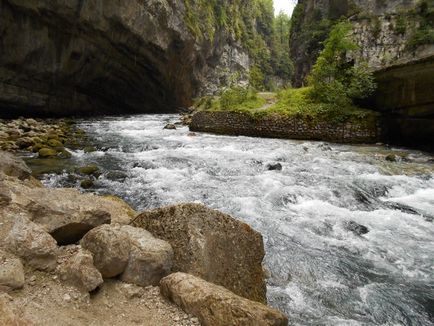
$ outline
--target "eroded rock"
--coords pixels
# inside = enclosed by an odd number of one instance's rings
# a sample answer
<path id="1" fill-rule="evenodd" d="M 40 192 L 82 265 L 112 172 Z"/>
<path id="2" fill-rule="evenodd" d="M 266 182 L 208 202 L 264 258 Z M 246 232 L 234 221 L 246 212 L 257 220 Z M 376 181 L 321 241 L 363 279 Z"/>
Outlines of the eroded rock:
<path id="1" fill-rule="evenodd" d="M 197 277 L 183 273 L 174 273 L 161 280 L 160 286 L 161 292 L 165 297 L 179 306 L 186 312 L 198 317 L 202 325 L 207 326 L 225 326 L 229 325 L 248 326 L 266 326 L 264 325 L 283 326 L 288 325 L 288 319 L 280 312 L 264 305 L 238 296 L 223 287 L 207 282 Z"/>
<path id="2" fill-rule="evenodd" d="M 20 259 L 15 256 L 4 251 L 0 249 L 0 291 L 7 291 L 11 290 L 20 289 L 24 286 L 25 279 L 23 265 Z"/>
<path id="3" fill-rule="evenodd" d="M 25 165 L 24 161 L 16 157 L 12 154 L 0 150 L 0 172 L 2 172 L 8 176 L 16 177 L 21 180 L 28 179 L 31 175 L 31 170 Z"/>
<path id="4" fill-rule="evenodd" d="M 124 232 L 129 239 L 130 243 L 130 252 L 127 265 L 121 277 L 124 282 L 131 283 L 143 286 L 158 285 L 161 278 L 169 274 L 171 270 L 173 262 L 173 250 L 171 246 L 168 242 L 155 238 L 148 231 L 130 226 L 122 226 L 121 230 Z"/>
<path id="5" fill-rule="evenodd" d="M 69 246 L 61 249 L 61 252 L 59 256 L 60 264 L 57 269 L 57 273 L 59 274 L 62 281 L 86 292 L 90 292 L 94 290 L 104 282 L 101 274 L 94 265 L 93 257 L 91 252 L 82 248 L 79 246 Z"/>
<path id="6" fill-rule="evenodd" d="M 40 227 L 23 216 L 7 212 L 2 212 L 0 219 L 0 246 L 24 260 L 31 266 L 37 269 L 50 271 L 56 267 L 57 251 L 57 244 L 53 237 Z"/>
<path id="7" fill-rule="evenodd" d="M 111 278 L 119 275 L 124 272 L 129 259 L 130 247 L 130 240 L 125 232 L 121 231 L 120 227 L 109 225 L 102 225 L 88 232 L 81 241 L 82 247 L 92 252 L 94 259 L 94 263 L 96 267 L 101 273 L 104 278 Z"/>
<path id="8" fill-rule="evenodd" d="M 239 295 L 255 301 L 266 302 L 266 289 L 262 265 L 262 261 L 265 253 L 261 235 L 246 224 L 236 220 L 230 216 L 198 204 L 183 204 L 164 208 L 142 213 L 131 224 L 149 231 L 155 236 L 169 242 L 174 249 L 174 260 L 173 271 L 179 271 L 189 273 L 225 287 Z"/>

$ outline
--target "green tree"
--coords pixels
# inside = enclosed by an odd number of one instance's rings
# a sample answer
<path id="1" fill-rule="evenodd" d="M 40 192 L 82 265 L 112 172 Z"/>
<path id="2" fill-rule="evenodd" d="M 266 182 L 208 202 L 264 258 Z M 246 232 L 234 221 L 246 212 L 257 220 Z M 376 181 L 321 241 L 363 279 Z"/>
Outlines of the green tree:
<path id="1" fill-rule="evenodd" d="M 309 77 L 309 83 L 312 87 L 311 96 L 315 101 L 326 103 L 331 103 L 342 106 L 350 104 L 355 100 L 365 98 L 372 94 L 376 87 L 372 73 L 365 63 L 355 64 L 354 61 L 348 59 L 348 54 L 357 48 L 350 35 L 351 29 L 351 24 L 347 22 L 341 22 L 334 26 L 324 44 L 324 48 L 315 64 Z"/>

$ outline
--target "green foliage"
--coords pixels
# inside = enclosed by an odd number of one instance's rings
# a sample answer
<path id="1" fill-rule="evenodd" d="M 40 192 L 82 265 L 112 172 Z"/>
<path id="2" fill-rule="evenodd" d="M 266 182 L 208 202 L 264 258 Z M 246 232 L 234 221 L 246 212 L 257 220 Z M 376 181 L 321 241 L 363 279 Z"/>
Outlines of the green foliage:
<path id="1" fill-rule="evenodd" d="M 418 28 L 414 31 L 411 37 L 408 42 L 408 46 L 413 49 L 415 49 L 420 46 L 428 44 L 434 44 L 434 1 L 430 0 L 424 0 L 419 2 L 416 12 L 417 17 L 418 15 L 419 24 Z"/>
<path id="2" fill-rule="evenodd" d="M 255 65 L 250 69 L 249 84 L 253 89 L 259 90 L 263 90 L 264 88 L 264 84 L 265 80 L 264 75 L 262 72 L 262 71 L 259 66 Z"/>
<path id="3" fill-rule="evenodd" d="M 319 120 L 336 122 L 357 121 L 369 121 L 376 118 L 377 114 L 375 112 L 368 110 L 359 108 L 349 103 L 342 105 L 338 105 L 335 103 L 322 103 L 314 101 L 311 96 L 312 90 L 311 86 L 297 89 L 290 88 L 279 92 L 277 103 L 268 110 L 266 114 L 275 114 L 295 116 Z"/>
<path id="4" fill-rule="evenodd" d="M 220 108 L 226 110 L 249 109 L 253 109 L 258 108 L 264 105 L 264 100 L 258 97 L 257 93 L 251 89 L 247 89 L 239 87 L 234 88 L 224 91 L 220 98 Z"/>
<path id="5" fill-rule="evenodd" d="M 261 85 L 254 85 L 259 89 L 267 89 L 273 75 L 289 80 L 292 70 L 292 66 L 289 54 L 289 30 L 290 20 L 288 16 L 281 14 L 274 18 L 273 0 L 185 0 L 186 12 L 186 23 L 190 30 L 197 39 L 213 42 L 217 32 L 221 32 L 225 35 L 233 37 L 243 45 L 256 67 L 264 77 Z M 258 71 L 252 72 L 258 77 Z"/>
<path id="6" fill-rule="evenodd" d="M 316 102 L 334 104 L 340 106 L 346 106 L 351 104 L 352 100 L 365 98 L 372 94 L 375 89 L 375 84 L 373 76 L 366 65 L 355 65 L 347 60 L 347 53 L 357 49 L 357 47 L 350 38 L 351 25 L 346 22 L 342 22 L 335 25 L 325 43 L 325 46 L 312 70 L 311 74 L 309 77 L 309 83 L 312 87 L 311 94 L 312 99 Z"/>
<path id="7" fill-rule="evenodd" d="M 405 17 L 405 15 L 400 13 L 396 20 L 396 25 L 395 23 L 394 29 L 395 33 L 399 35 L 403 35 L 406 33 L 407 29 L 407 25 Z"/>

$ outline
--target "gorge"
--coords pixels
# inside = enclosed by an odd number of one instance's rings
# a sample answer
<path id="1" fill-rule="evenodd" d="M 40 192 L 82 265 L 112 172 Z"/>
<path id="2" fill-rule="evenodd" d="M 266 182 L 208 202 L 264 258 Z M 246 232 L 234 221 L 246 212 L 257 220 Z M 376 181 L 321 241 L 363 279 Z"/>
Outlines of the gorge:
<path id="1" fill-rule="evenodd" d="M 295 0 L 293 17 L 273 12 L 273 0 L 0 0 L 0 323 L 26 325 L 190 325 L 429 325 L 434 323 L 434 155 L 434 2 L 430 0 Z"/>

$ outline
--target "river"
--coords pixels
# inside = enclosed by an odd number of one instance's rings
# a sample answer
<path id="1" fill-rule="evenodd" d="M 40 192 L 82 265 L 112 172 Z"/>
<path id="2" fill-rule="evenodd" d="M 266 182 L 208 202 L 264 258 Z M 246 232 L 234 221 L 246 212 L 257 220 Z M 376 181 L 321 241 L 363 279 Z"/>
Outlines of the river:
<path id="1" fill-rule="evenodd" d="M 95 163 L 104 170 L 92 191 L 115 194 L 123 198 L 139 211 L 181 202 L 200 202 L 212 208 L 220 210 L 248 223 L 263 234 L 266 251 L 265 266 L 269 270 L 268 291 L 269 304 L 286 312 L 292 325 L 434 325 L 434 166 L 432 157 L 419 151 L 398 149 L 394 152 L 407 157 L 396 162 L 385 161 L 385 156 L 392 150 L 383 146 L 357 146 L 330 144 L 317 142 L 223 136 L 199 133 L 191 136 L 187 127 L 180 127 L 176 130 L 163 130 L 164 124 L 178 120 L 177 115 L 140 115 L 127 117 L 108 117 L 78 121 L 78 126 L 88 132 L 91 143 L 101 150 L 91 153 L 73 151 L 73 164 L 82 165 Z M 66 173 L 45 175 L 43 182 L 50 187 L 78 186 L 78 181 Z M 280 163 L 283 170 L 267 170 L 268 163 Z M 369 233 L 359 234 L 352 229 L 362 226 L 368 227 Z"/>

